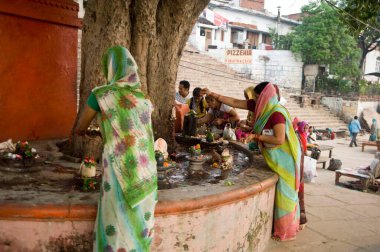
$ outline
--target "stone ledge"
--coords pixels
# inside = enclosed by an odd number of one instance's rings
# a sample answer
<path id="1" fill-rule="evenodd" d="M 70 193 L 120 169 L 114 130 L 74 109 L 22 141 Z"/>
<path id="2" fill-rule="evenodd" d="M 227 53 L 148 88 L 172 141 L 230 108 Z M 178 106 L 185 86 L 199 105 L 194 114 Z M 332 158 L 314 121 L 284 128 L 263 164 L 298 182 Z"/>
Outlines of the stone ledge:
<path id="1" fill-rule="evenodd" d="M 182 200 L 167 200 L 159 201 L 154 212 L 156 216 L 182 213 L 187 213 L 199 210 L 206 210 L 243 200 L 264 191 L 271 189 L 277 183 L 278 177 L 274 174 L 273 176 L 259 183 L 257 183 L 226 192 L 200 197 L 194 197 Z M 0 219 L 5 220 L 13 220 L 30 219 L 44 221 L 48 221 L 89 220 L 93 220 L 96 218 L 97 206 L 96 204 L 70 205 L 71 204 L 59 204 L 33 205 L 9 203 L 0 205 Z"/>

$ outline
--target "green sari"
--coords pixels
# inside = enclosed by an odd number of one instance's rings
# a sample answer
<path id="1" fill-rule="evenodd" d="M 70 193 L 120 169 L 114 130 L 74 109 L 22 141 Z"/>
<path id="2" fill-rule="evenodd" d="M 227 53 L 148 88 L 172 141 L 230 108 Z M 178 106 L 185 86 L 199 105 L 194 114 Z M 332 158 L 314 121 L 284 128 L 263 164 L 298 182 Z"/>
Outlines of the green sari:
<path id="1" fill-rule="evenodd" d="M 153 235 L 154 215 L 154 210 L 157 199 L 157 187 L 156 164 L 154 150 L 154 141 L 151 121 L 152 105 L 140 89 L 140 83 L 137 71 L 137 66 L 132 56 L 126 48 L 118 46 L 108 50 L 103 60 L 104 73 L 108 81 L 107 85 L 95 88 L 92 92 L 98 103 L 101 111 L 100 115 L 102 135 L 104 143 L 103 158 L 103 164 L 104 170 L 100 197 L 94 235 L 94 251 L 125 251 L 130 252 L 149 251 Z"/>
<path id="2" fill-rule="evenodd" d="M 281 240 L 286 240 L 295 238 L 296 234 L 299 229 L 300 213 L 298 194 L 300 183 L 300 173 L 301 151 L 300 144 L 293 128 L 289 113 L 283 106 L 279 104 L 275 88 L 272 84 L 268 84 L 261 93 L 256 103 L 254 130 L 256 134 L 261 134 L 270 117 L 274 112 L 278 112 L 282 114 L 286 120 L 285 127 L 285 133 L 286 137 L 285 142 L 281 145 L 273 147 L 266 147 L 261 143 L 261 151 L 268 165 L 279 177 L 276 187 L 276 191 L 274 209 L 274 231 L 273 235 Z"/>

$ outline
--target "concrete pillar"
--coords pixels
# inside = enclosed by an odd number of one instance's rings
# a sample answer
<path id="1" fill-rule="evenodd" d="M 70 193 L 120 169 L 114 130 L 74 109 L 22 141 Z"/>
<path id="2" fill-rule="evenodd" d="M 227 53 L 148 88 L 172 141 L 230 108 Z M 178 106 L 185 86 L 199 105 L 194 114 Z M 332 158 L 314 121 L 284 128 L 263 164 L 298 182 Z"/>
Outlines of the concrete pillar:
<path id="1" fill-rule="evenodd" d="M 258 44 L 262 43 L 263 37 L 263 35 L 260 31 L 258 39 Z"/>

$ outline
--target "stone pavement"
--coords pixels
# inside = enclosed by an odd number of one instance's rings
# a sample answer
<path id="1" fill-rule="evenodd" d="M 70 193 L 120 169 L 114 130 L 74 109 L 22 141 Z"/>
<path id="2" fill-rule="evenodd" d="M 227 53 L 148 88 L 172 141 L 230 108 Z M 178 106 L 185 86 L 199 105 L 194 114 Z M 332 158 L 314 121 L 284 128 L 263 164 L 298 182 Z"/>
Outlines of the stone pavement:
<path id="1" fill-rule="evenodd" d="M 315 183 L 309 183 L 305 184 L 305 197 L 308 222 L 307 228 L 299 232 L 295 241 L 285 242 L 278 242 L 271 240 L 265 252 L 295 251 L 320 252 L 330 251 L 334 252 L 363 251 L 380 251 L 380 193 L 366 193 L 337 186 L 335 186 L 335 173 L 328 170 L 324 170 L 318 166 L 317 170 L 318 174 Z M 348 147 L 349 139 L 338 139 L 331 141 L 320 141 L 320 144 L 326 144 L 334 146 L 333 157 L 342 160 L 343 166 L 341 167 L 354 168 L 369 164 L 373 158 L 376 151 L 376 147 L 366 147 L 365 151 L 361 153 L 361 146 L 352 148 Z M 359 138 L 359 140 L 368 140 L 368 134 Z M 349 178 L 345 179 L 342 175 L 341 181 L 355 180 Z M 322 156 L 328 156 L 328 152 L 322 152 Z"/>

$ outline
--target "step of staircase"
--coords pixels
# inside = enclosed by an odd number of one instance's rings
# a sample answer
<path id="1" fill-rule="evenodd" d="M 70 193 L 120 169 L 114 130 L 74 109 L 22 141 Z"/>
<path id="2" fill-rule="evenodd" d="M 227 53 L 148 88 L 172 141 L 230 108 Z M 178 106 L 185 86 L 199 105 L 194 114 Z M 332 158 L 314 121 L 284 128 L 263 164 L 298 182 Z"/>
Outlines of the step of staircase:
<path id="1" fill-rule="evenodd" d="M 347 129 L 346 125 L 340 118 L 335 116 L 328 108 L 324 106 L 314 107 L 307 107 L 301 108 L 299 104 L 292 98 L 288 99 L 286 106 L 292 118 L 297 116 L 300 120 L 304 120 L 308 122 L 312 126 L 319 129 L 331 128 L 335 130 L 342 129 Z M 291 96 L 287 93 L 288 97 Z"/>

